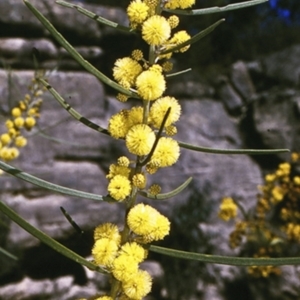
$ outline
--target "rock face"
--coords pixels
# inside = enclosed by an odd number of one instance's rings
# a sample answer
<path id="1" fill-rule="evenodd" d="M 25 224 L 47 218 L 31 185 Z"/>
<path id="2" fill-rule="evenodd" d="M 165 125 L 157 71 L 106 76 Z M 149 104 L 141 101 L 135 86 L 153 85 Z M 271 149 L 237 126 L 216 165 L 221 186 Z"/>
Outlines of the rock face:
<path id="1" fill-rule="evenodd" d="M 296 45 L 287 49 L 250 62 L 237 61 L 210 82 L 203 74 L 187 74 L 175 80 L 170 80 L 170 94 L 179 99 L 183 111 L 176 138 L 180 141 L 204 147 L 229 149 L 256 148 L 288 148 L 299 152 L 299 109 L 300 105 L 298 52 L 300 46 Z M 258 185 L 262 184 L 266 157 L 257 158 L 244 155 L 220 155 L 181 149 L 180 161 L 173 167 L 165 169 L 149 178 L 149 183 L 160 182 L 164 192 L 171 191 L 192 175 L 193 180 L 187 189 L 172 199 L 151 203 L 171 220 L 172 231 L 169 237 L 163 242 L 163 246 L 202 253 L 224 255 L 235 255 L 228 245 L 228 236 L 234 225 L 218 219 L 217 214 L 221 198 L 228 196 L 234 197 L 249 211 L 255 204 Z M 1 134 L 4 129 L 4 120 L 8 117 L 10 109 L 22 98 L 33 75 L 32 52 L 41 66 L 48 69 L 48 81 L 64 98 L 68 103 L 85 117 L 105 128 L 111 115 L 133 103 L 122 104 L 115 100 L 114 95 L 92 76 L 82 71 L 45 31 L 21 1 L 0 2 L 0 28 L 10 28 L 9 34 L 0 36 L 0 58 L 4 66 L 10 66 L 19 70 L 0 69 L 0 110 L 3 116 L 0 126 Z M 101 195 L 106 195 L 107 182 L 106 176 L 109 165 L 126 152 L 123 141 L 112 139 L 79 123 L 68 114 L 49 93 L 45 93 L 42 112 L 38 127 L 31 131 L 28 145 L 22 150 L 20 158 L 12 163 L 15 167 L 48 181 L 67 187 Z M 84 298 L 107 291 L 109 287 L 108 278 L 78 265 L 51 250 L 0 213 L 0 246 L 17 257 L 17 262 L 0 254 L 0 300 L 33 299 L 67 300 Z M 153 291 L 147 299 L 214 299 L 218 300 L 241 299 L 285 299 L 288 292 L 290 299 L 299 299 L 298 281 L 294 267 L 285 267 L 280 279 L 265 278 L 263 284 L 247 276 L 245 269 L 238 267 L 206 264 L 174 259 L 151 253 L 150 260 L 142 266 L 154 276 Z M 8 175 L 1 175 L 0 180 L 1 200 L 18 213 L 30 223 L 85 257 L 90 258 L 93 228 L 102 222 L 113 222 L 121 226 L 124 218 L 124 206 L 51 193 Z M 67 36 L 73 41 L 78 51 L 89 61 L 100 63 L 112 60 L 111 54 L 102 50 L 101 40 L 111 36 L 112 32 L 74 11 L 42 1 L 31 1 Z M 118 8 L 87 5 L 86 7 L 100 15 L 119 23 L 126 24 L 125 12 Z M 86 233 L 81 237 L 77 235 L 60 210 L 63 206 Z M 287 159 L 287 155 L 268 156 L 269 167 L 280 161 Z M 129 36 L 123 34 L 124 44 Z M 138 199 L 148 204 L 147 199 Z"/>

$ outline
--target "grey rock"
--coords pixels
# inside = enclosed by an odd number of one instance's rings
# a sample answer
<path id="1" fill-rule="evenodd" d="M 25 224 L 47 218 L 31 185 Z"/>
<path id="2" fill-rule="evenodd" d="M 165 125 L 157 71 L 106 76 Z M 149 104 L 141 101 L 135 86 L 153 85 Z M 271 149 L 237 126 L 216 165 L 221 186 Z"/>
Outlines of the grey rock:
<path id="1" fill-rule="evenodd" d="M 87 47 L 85 46 L 78 47 L 74 46 L 75 50 L 77 50 L 80 55 L 87 60 L 94 60 L 99 58 L 102 56 L 103 52 L 101 48 L 96 46 Z M 60 48 L 59 51 L 59 56 L 64 59 L 66 58 L 70 58 L 70 54 L 63 48 Z"/>
<path id="2" fill-rule="evenodd" d="M 225 76 L 219 76 L 217 82 L 217 92 L 229 113 L 233 114 L 238 113 L 241 109 L 243 105 L 243 98 L 239 95 L 230 82 L 230 80 Z"/>
<path id="3" fill-rule="evenodd" d="M 264 69 L 264 73 L 268 76 L 278 81 L 279 81 L 294 85 L 299 85 L 300 81 L 300 45 L 295 45 L 288 48 L 270 55 L 262 59 L 262 64 Z"/>
<path id="4" fill-rule="evenodd" d="M 297 105 L 295 105 L 299 100 L 299 92 L 289 89 L 282 90 L 274 89 L 266 93 L 262 93 L 255 99 L 253 107 L 254 112 L 253 116 L 255 127 L 261 138 L 264 144 L 268 148 L 279 148 L 298 149 L 299 145 L 299 121 Z M 289 154 L 282 154 L 279 156 L 283 159 L 287 159 Z"/>
<path id="5" fill-rule="evenodd" d="M 24 59 L 25 58 L 32 58 L 34 48 L 38 51 L 39 59 L 52 58 L 57 57 L 58 50 L 55 46 L 50 40 L 46 39 L 30 39 L 30 40 L 19 38 L 2 38 L 0 41 L 0 55 L 6 57 L 16 57 Z"/>
<path id="6" fill-rule="evenodd" d="M 248 71 L 246 63 L 242 61 L 238 61 L 232 65 L 231 70 L 231 74 L 230 78 L 232 83 L 235 88 L 243 98 L 246 103 L 253 97 L 255 93 L 255 89 L 249 74 Z"/>

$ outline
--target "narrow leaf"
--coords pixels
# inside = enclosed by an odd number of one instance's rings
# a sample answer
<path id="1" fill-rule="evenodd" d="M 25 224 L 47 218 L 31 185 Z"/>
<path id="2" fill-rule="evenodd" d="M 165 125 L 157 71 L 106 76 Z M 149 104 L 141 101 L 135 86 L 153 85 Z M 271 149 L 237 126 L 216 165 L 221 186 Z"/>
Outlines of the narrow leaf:
<path id="1" fill-rule="evenodd" d="M 120 25 L 119 24 L 102 17 L 80 6 L 76 4 L 69 3 L 65 1 L 57 0 L 56 3 L 65 7 L 72 8 L 76 9 L 77 11 L 90 18 L 97 21 L 98 22 L 105 25 L 122 31 L 129 32 L 134 32 L 134 30 L 132 28 Z"/>
<path id="2" fill-rule="evenodd" d="M 202 254 L 190 252 L 176 250 L 157 246 L 150 245 L 149 250 L 158 253 L 165 255 L 182 259 L 201 261 L 201 262 L 210 263 L 229 265 L 242 266 L 265 266 L 296 265 L 300 265 L 300 257 L 291 257 L 285 258 L 287 257 L 273 258 L 257 258 L 239 257 L 235 257 L 214 255 Z"/>
<path id="3" fill-rule="evenodd" d="M 60 45 L 67 50 L 68 53 L 83 67 L 97 78 L 106 84 L 118 91 L 124 94 L 134 98 L 139 98 L 136 94 L 126 89 L 114 81 L 110 79 L 102 73 L 82 57 L 67 41 L 55 28 L 48 19 L 43 16 L 31 3 L 26 0 L 23 0 L 25 4 L 43 25 L 53 36 Z"/>
<path id="4" fill-rule="evenodd" d="M 197 146 L 183 142 L 178 141 L 179 146 L 183 148 L 195 151 L 214 154 L 234 154 L 261 155 L 266 155 L 290 152 L 290 150 L 288 149 L 216 149 L 204 147 Z"/>
<path id="5" fill-rule="evenodd" d="M 73 189 L 54 184 L 24 172 L 21 170 L 17 169 L 12 166 L 0 161 L 0 169 L 14 176 L 32 184 L 52 191 L 67 195 L 93 200 L 102 201 L 106 201 L 105 196 L 102 196 Z"/>
<path id="6" fill-rule="evenodd" d="M 14 255 L 12 254 L 1 247 L 0 248 L 0 253 L 4 255 L 13 260 L 17 261 L 19 259 Z"/>
<path id="7" fill-rule="evenodd" d="M 101 127 L 88 119 L 84 117 L 67 103 L 57 91 L 47 82 L 43 79 L 38 79 L 47 89 L 54 97 L 65 110 L 74 118 L 90 128 L 102 133 L 109 135 L 109 134 L 108 130 Z"/>
<path id="8" fill-rule="evenodd" d="M 87 260 L 82 257 L 76 253 L 59 243 L 43 232 L 38 229 L 34 227 L 25 220 L 15 212 L 2 202 L 0 200 L 0 210 L 12 220 L 29 233 L 59 253 L 71 259 L 78 263 L 87 267 L 92 270 L 102 273 L 106 273 L 106 271 Z"/>
<path id="9" fill-rule="evenodd" d="M 181 185 L 172 191 L 167 193 L 159 194 L 155 196 L 145 191 L 139 191 L 138 193 L 142 196 L 150 199 L 157 200 L 163 200 L 168 199 L 178 194 L 187 187 L 192 180 L 192 177 L 190 177 Z"/>
<path id="10" fill-rule="evenodd" d="M 201 9 L 189 10 L 191 9 L 183 10 L 179 10 L 181 9 L 176 10 L 166 9 L 164 8 L 163 10 L 173 14 L 186 15 L 197 15 L 210 14 L 217 13 L 234 10 L 256 5 L 261 4 L 268 1 L 269 0 L 254 0 L 250 1 L 246 1 L 238 3 L 230 4 L 223 7 L 213 7 Z"/>
<path id="11" fill-rule="evenodd" d="M 165 54 L 176 51 L 186 46 L 194 43 L 198 41 L 203 38 L 211 32 L 220 24 L 226 20 L 224 19 L 222 19 L 216 22 L 212 25 L 200 32 L 195 35 L 190 39 L 178 45 L 168 49 L 161 52 L 159 53 L 161 54 Z"/>

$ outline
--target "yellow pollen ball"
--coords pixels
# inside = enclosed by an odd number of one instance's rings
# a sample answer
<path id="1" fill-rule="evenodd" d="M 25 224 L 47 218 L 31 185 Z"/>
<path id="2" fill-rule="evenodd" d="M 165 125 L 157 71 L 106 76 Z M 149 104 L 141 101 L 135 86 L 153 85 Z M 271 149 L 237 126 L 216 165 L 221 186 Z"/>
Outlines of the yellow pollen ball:
<path id="1" fill-rule="evenodd" d="M 140 24 L 146 19 L 148 15 L 149 7 L 144 3 L 140 0 L 135 0 L 130 3 L 127 9 L 127 14 L 129 19 L 131 23 L 135 23 Z"/>
<path id="2" fill-rule="evenodd" d="M 158 72 L 149 70 L 143 72 L 137 77 L 136 82 L 137 91 L 140 96 L 145 100 L 150 101 L 154 100 L 158 98 L 162 95 L 166 88 L 166 83 L 163 75 Z"/>
<path id="3" fill-rule="evenodd" d="M 146 20 L 143 24 L 142 27 L 142 36 L 145 41 L 150 45 L 160 45 L 167 41 L 169 39 L 171 32 L 171 27 L 167 20 L 163 17 L 162 16 L 154 15 Z"/>
<path id="4" fill-rule="evenodd" d="M 118 59 L 115 63 L 115 65 L 113 69 L 113 75 L 116 81 L 121 82 L 121 81 L 125 81 L 129 83 L 131 85 L 133 85 L 137 76 L 142 72 L 142 68 L 140 64 L 136 61 L 129 57 L 123 57 L 125 58 Z"/>
<path id="5" fill-rule="evenodd" d="M 172 97 L 167 96 L 159 99 L 154 102 L 150 109 L 150 115 L 149 113 L 151 125 L 152 123 L 155 128 L 160 128 L 163 120 L 166 113 L 169 108 L 171 109 L 167 119 L 165 123 L 165 127 L 167 127 L 178 120 L 180 116 L 181 112 L 181 107 L 176 99 Z"/>
<path id="6" fill-rule="evenodd" d="M 139 124 L 131 127 L 126 136 L 126 146 L 128 149 L 130 153 L 141 156 L 149 154 L 155 140 L 155 134 L 149 126 L 144 124 Z"/>
<path id="7" fill-rule="evenodd" d="M 160 161 L 160 167 L 167 167 L 172 165 L 177 162 L 178 159 L 180 154 L 180 149 L 178 144 L 177 141 L 176 141 L 169 137 L 164 137 L 160 138 L 157 146 L 151 159 Z"/>
<path id="8" fill-rule="evenodd" d="M 116 176 L 112 178 L 108 186 L 108 191 L 111 197 L 118 201 L 122 201 L 130 194 L 131 190 L 131 184 L 128 178 L 125 177 L 121 175 L 116 175 Z"/>

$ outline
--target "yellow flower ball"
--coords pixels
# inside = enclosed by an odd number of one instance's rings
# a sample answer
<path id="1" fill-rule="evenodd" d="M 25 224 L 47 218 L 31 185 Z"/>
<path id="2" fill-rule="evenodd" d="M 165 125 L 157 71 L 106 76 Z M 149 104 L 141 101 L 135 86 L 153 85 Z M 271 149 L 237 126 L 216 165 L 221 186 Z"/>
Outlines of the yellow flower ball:
<path id="1" fill-rule="evenodd" d="M 175 45 L 179 45 L 185 42 L 191 38 L 189 34 L 185 31 L 183 30 L 174 34 L 174 36 L 167 42 L 170 44 Z M 182 53 L 186 51 L 190 48 L 190 45 L 188 45 L 183 47 L 178 50 L 174 51 L 176 52 L 180 52 Z"/>
<path id="2" fill-rule="evenodd" d="M 24 125 L 27 130 L 29 130 L 33 128 L 35 126 L 36 122 L 35 118 L 33 117 L 27 117 L 25 120 L 25 125 Z"/>
<path id="3" fill-rule="evenodd" d="M 145 260 L 148 254 L 147 250 L 146 250 L 141 246 L 135 242 L 127 242 L 121 247 L 120 252 L 119 250 L 120 255 L 126 255 L 131 258 L 132 258 L 138 263 L 140 263 Z"/>
<path id="4" fill-rule="evenodd" d="M 127 9 L 127 14 L 129 19 L 131 23 L 135 23 L 140 24 L 146 19 L 148 15 L 149 7 L 144 3 L 140 0 L 135 0 L 130 3 Z"/>
<path id="5" fill-rule="evenodd" d="M 21 147 L 22 147 L 26 146 L 27 142 L 27 139 L 26 138 L 22 136 L 18 136 L 18 138 L 17 136 L 14 142 L 16 146 L 20 148 Z"/>
<path id="6" fill-rule="evenodd" d="M 125 166 L 112 164 L 109 168 L 109 172 L 106 178 L 111 179 L 115 176 L 117 175 L 121 175 L 127 178 L 129 178 L 129 177 L 131 170 L 129 167 Z"/>
<path id="7" fill-rule="evenodd" d="M 133 275 L 137 273 L 138 269 L 138 263 L 132 257 L 128 257 L 128 255 L 119 255 L 113 262 L 112 268 L 112 272 L 115 278 L 119 280 L 120 281 L 124 281 L 129 279 Z"/>
<path id="8" fill-rule="evenodd" d="M 160 213 L 152 207 L 151 206 L 142 203 L 135 205 L 129 212 L 127 218 L 127 223 L 129 227 L 135 234 L 140 235 L 147 235 L 151 233 L 154 229 L 156 225 L 156 221 L 157 217 Z"/>
<path id="9" fill-rule="evenodd" d="M 122 111 L 112 116 L 109 121 L 108 130 L 110 134 L 112 137 L 117 139 L 125 137 L 128 131 L 128 111 L 124 110 L 122 110 Z"/>
<path id="10" fill-rule="evenodd" d="M 124 176 L 120 175 L 115 175 L 110 181 L 108 187 L 108 191 L 111 197 L 118 201 L 122 201 L 130 194 L 131 190 L 131 184 L 129 180 L 129 179 Z"/>
<path id="11" fill-rule="evenodd" d="M 0 140 L 4 146 L 8 144 L 11 140 L 11 136 L 9 134 L 5 133 L 0 136 Z"/>
<path id="12" fill-rule="evenodd" d="M 118 59 L 115 63 L 115 65 L 113 69 L 113 75 L 116 81 L 120 82 L 123 81 L 128 82 L 131 87 L 134 83 L 136 78 L 142 71 L 142 67 L 138 62 L 133 59 L 129 57 L 123 57 L 125 58 Z"/>
<path id="13" fill-rule="evenodd" d="M 20 128 L 22 128 L 24 126 L 25 122 L 24 118 L 22 117 L 17 117 L 16 119 L 15 117 L 14 123 L 15 127 Z"/>
<path id="14" fill-rule="evenodd" d="M 138 173 L 139 174 L 135 174 L 132 178 L 132 182 L 134 186 L 140 189 L 144 189 L 146 185 L 146 178 L 144 174 Z"/>
<path id="15" fill-rule="evenodd" d="M 118 249 L 119 245 L 113 240 L 111 240 L 107 238 L 103 238 L 96 240 L 94 245 L 92 249 L 92 254 L 95 261 L 97 265 L 107 266 L 108 268 L 112 264 L 118 253 Z"/>
<path id="16" fill-rule="evenodd" d="M 147 272 L 143 270 L 138 270 L 136 275 L 131 277 L 122 284 L 122 287 L 125 294 L 131 299 L 142 299 L 151 291 L 152 283 L 152 279 L 148 272 Z"/>
<path id="17" fill-rule="evenodd" d="M 117 225 L 110 223 L 105 223 L 96 227 L 94 231 L 94 239 L 95 241 L 99 239 L 106 238 L 110 240 L 114 241 L 119 245 L 121 241 L 121 236 L 118 228 Z"/>
<path id="18" fill-rule="evenodd" d="M 143 24 L 142 27 L 142 38 L 150 45 L 160 45 L 167 41 L 170 37 L 171 33 L 171 27 L 167 20 L 163 17 L 162 16 L 154 15 L 146 20 Z"/>
<path id="19" fill-rule="evenodd" d="M 166 83 L 164 77 L 161 73 L 155 72 L 157 71 L 146 70 L 139 75 L 136 80 L 136 85 L 138 94 L 145 100 L 150 101 L 154 100 L 162 96 L 166 88 Z"/>
<path id="20" fill-rule="evenodd" d="M 130 128 L 134 125 L 141 124 L 143 120 L 143 107 L 138 106 L 136 107 L 132 107 L 128 112 L 128 128 Z"/>
<path id="21" fill-rule="evenodd" d="M 144 124 L 138 124 L 131 127 L 126 136 L 126 148 L 127 146 L 129 152 L 136 155 L 141 156 L 149 154 L 155 140 L 155 134 L 149 126 Z"/>
<path id="22" fill-rule="evenodd" d="M 190 7 L 195 4 L 195 0 L 170 0 L 166 2 L 165 7 L 169 9 L 175 9 L 179 8 L 181 9 L 185 9 L 189 7 Z"/>
<path id="23" fill-rule="evenodd" d="M 17 148 L 13 147 L 4 147 L 0 149 L 0 156 L 3 160 L 8 161 L 15 159 L 19 156 L 19 150 Z"/>
<path id="24" fill-rule="evenodd" d="M 220 206 L 220 210 L 218 214 L 219 218 L 225 221 L 229 221 L 231 219 L 236 217 L 237 215 L 237 206 L 233 199 L 229 197 L 226 197 L 222 199 L 222 202 Z"/>
<path id="25" fill-rule="evenodd" d="M 166 127 L 170 126 L 170 125 L 178 120 L 180 116 L 181 112 L 181 107 L 176 99 L 172 97 L 167 96 L 159 99 L 154 102 L 150 109 L 150 111 L 149 115 L 151 124 L 156 128 L 160 128 L 165 115 L 169 107 L 171 109 L 170 113 L 166 121 L 165 126 Z"/>
<path id="26" fill-rule="evenodd" d="M 177 162 L 178 159 L 180 155 L 180 149 L 177 141 L 176 141 L 169 137 L 163 137 L 161 138 L 160 138 L 157 146 L 151 159 L 152 160 L 150 161 L 155 160 L 159 161 L 160 167 L 167 167 L 172 165 Z"/>
<path id="27" fill-rule="evenodd" d="M 20 117 L 22 113 L 21 109 L 18 107 L 16 107 L 12 109 L 11 115 L 14 117 Z"/>

